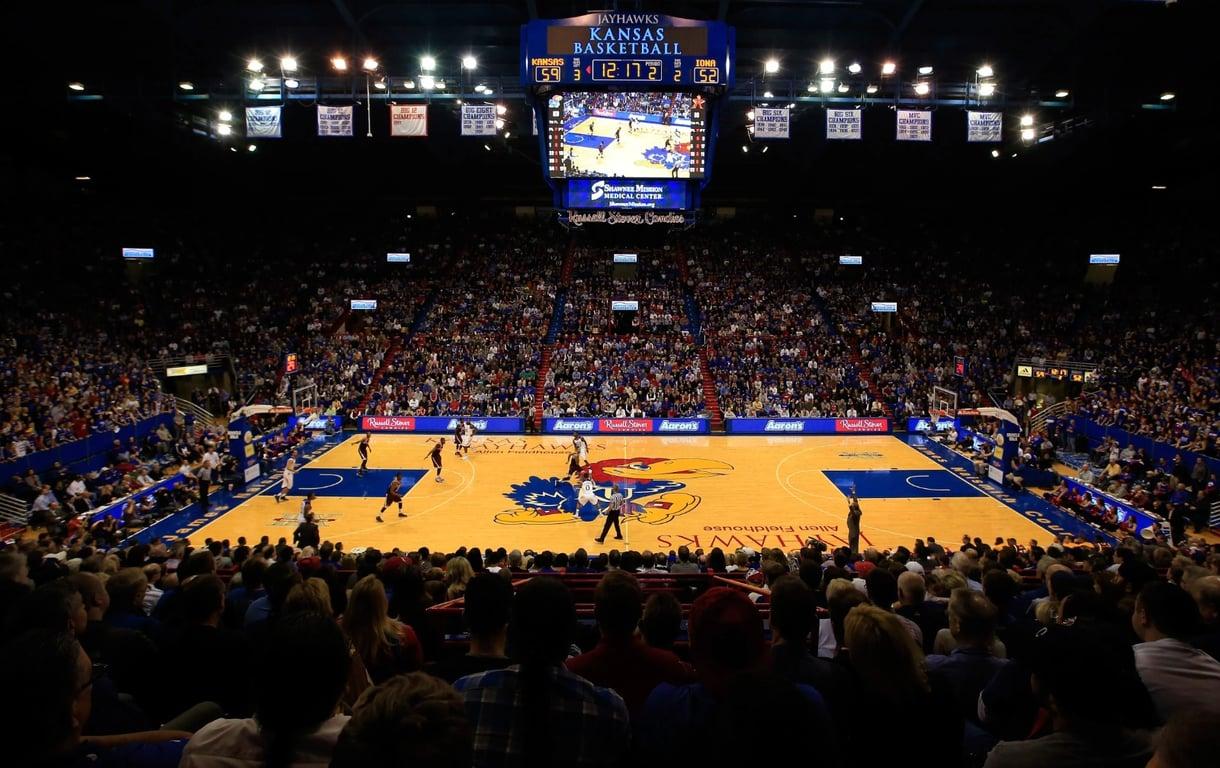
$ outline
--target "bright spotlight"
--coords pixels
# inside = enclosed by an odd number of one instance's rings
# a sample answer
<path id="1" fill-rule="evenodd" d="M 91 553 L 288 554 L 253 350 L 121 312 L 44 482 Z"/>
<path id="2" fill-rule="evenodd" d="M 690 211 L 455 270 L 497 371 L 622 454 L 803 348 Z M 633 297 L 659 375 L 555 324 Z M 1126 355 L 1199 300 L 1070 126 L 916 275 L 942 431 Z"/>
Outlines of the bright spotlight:
<path id="1" fill-rule="evenodd" d="M 444 90 L 446 87 L 446 82 L 442 80 L 435 81 L 435 86 L 437 90 Z"/>
<path id="2" fill-rule="evenodd" d="M 511 137 L 511 132 L 506 131 L 504 135 L 505 140 L 506 139 L 510 139 Z"/>
<path id="3" fill-rule="evenodd" d="M 486 90 L 486 86 L 483 84 L 477 84 L 474 88 L 475 93 L 482 93 Z"/>
<path id="4" fill-rule="evenodd" d="M 780 66 L 779 60 L 772 58 L 765 61 L 765 72 L 769 74 L 778 73 Z"/>
<path id="5" fill-rule="evenodd" d="M 280 59 L 280 67 L 282 71 L 290 73 L 296 71 L 298 67 L 298 63 L 295 57 L 291 56 L 285 56 Z"/>
<path id="6" fill-rule="evenodd" d="M 1000 154 L 999 150 L 995 149 L 991 150 L 991 156 L 994 158 L 999 158 Z"/>
<path id="7" fill-rule="evenodd" d="M 1020 135 L 1022 140 L 1027 142 L 1033 140 L 1035 136 L 1035 129 L 1031 128 L 1022 128 Z"/>
<path id="8" fill-rule="evenodd" d="M 70 82 L 67 87 L 71 90 L 79 92 L 85 90 L 85 86 L 79 82 Z"/>
<path id="9" fill-rule="evenodd" d="M 852 62 L 848 67 L 848 72 L 854 75 L 859 74 L 862 70 L 862 65 L 857 62 Z"/>
<path id="10" fill-rule="evenodd" d="M 472 55 L 467 55 L 462 58 L 461 62 L 462 68 L 469 70 L 473 70 L 477 68 L 478 63 L 476 58 Z"/>
<path id="11" fill-rule="evenodd" d="M 930 91 L 930 85 L 926 82 L 919 82 L 915 87 L 915 93 L 921 96 L 927 95 Z"/>
<path id="12" fill-rule="evenodd" d="M 249 81 L 249 89 L 252 91 L 261 91 L 265 86 L 264 81 L 258 78 L 254 78 Z"/>
<path id="13" fill-rule="evenodd" d="M 818 91 L 818 86 L 814 83 L 810 83 L 807 87 L 807 91 L 811 93 Z"/>
<path id="14" fill-rule="evenodd" d="M 773 92 L 772 92 L 768 90 L 764 92 L 763 97 L 766 99 L 770 99 L 774 98 Z"/>
<path id="15" fill-rule="evenodd" d="M 747 120 L 752 121 L 755 119 L 755 114 L 754 110 L 749 110 L 746 114 Z"/>
<path id="16" fill-rule="evenodd" d="M 483 92 L 485 96 L 489 96 L 493 94 L 494 92 L 493 88 L 487 87 Z"/>
<path id="17" fill-rule="evenodd" d="M 294 78 L 287 78 L 284 82 L 285 86 L 290 89 L 296 89 L 300 84 L 298 80 Z"/>
<path id="18" fill-rule="evenodd" d="M 421 70 L 425 71 L 425 72 L 434 70 L 436 66 L 436 61 L 434 57 L 430 55 L 425 55 L 420 59 Z"/>
<path id="19" fill-rule="evenodd" d="M 1021 127 L 1028 127 L 1033 126 L 1034 122 L 1034 118 L 1032 114 L 1028 114 L 1021 115 L 1020 122 Z"/>
<path id="20" fill-rule="evenodd" d="M 92 177 L 85 175 L 80 176 L 75 176 L 73 180 L 80 181 L 90 181 Z M 1159 188 L 1164 189 L 1164 186 Z M 1156 189 L 1155 185 L 1153 188 Z"/>
<path id="21" fill-rule="evenodd" d="M 374 87 L 379 90 L 385 90 L 387 86 L 386 82 L 383 80 L 379 80 L 374 83 Z"/>
<path id="22" fill-rule="evenodd" d="M 825 58 L 819 62 L 819 74 L 827 75 L 835 73 L 835 61 L 830 58 Z"/>
<path id="23" fill-rule="evenodd" d="M 334 70 L 342 72 L 347 70 L 348 66 L 347 60 L 342 56 L 335 56 L 331 58 L 330 62 Z"/>
<path id="24" fill-rule="evenodd" d="M 227 110 L 221 110 L 218 114 L 219 120 L 223 122 L 228 122 L 232 120 L 232 113 Z"/>
<path id="25" fill-rule="evenodd" d="M 1060 89 L 1055 92 L 1056 98 L 1067 98 L 1070 94 L 1069 90 L 1064 89 Z"/>
<path id="26" fill-rule="evenodd" d="M 841 83 L 838 87 L 838 93 L 847 93 L 849 90 L 849 86 L 845 83 Z"/>
<path id="27" fill-rule="evenodd" d="M 222 124 L 217 125 L 217 132 L 219 136 L 228 136 L 232 134 L 232 126 L 228 124 Z"/>
<path id="28" fill-rule="evenodd" d="M 896 71 L 896 63 L 892 61 L 885 61 L 882 66 L 882 75 L 893 75 Z"/>
<path id="29" fill-rule="evenodd" d="M 934 71 L 933 67 L 928 65 L 920 66 L 917 72 L 921 75 L 931 75 Z"/>
<path id="30" fill-rule="evenodd" d="M 405 80 L 403 83 L 404 88 L 409 89 L 413 89 L 417 86 L 414 80 Z"/>
<path id="31" fill-rule="evenodd" d="M 497 115 L 504 116 L 507 112 L 507 107 L 502 104 L 496 104 L 496 111 Z"/>
<path id="32" fill-rule="evenodd" d="M 820 82 L 820 91 L 823 93 L 829 93 L 833 91 L 834 87 L 834 82 L 833 78 L 823 78 Z"/>
<path id="33" fill-rule="evenodd" d="M 181 81 L 178 85 L 179 88 L 184 91 L 190 91 L 194 90 L 194 86 L 192 82 L 188 81 Z"/>
<path id="34" fill-rule="evenodd" d="M 878 86 L 871 84 L 867 86 L 866 91 L 869 94 L 874 94 L 878 92 Z"/>
<path id="35" fill-rule="evenodd" d="M 979 77 L 986 78 L 994 77 L 994 69 L 988 64 L 984 64 L 977 69 L 976 72 Z"/>
<path id="36" fill-rule="evenodd" d="M 247 61 L 247 70 L 254 73 L 258 73 L 263 71 L 264 66 L 260 59 L 252 58 Z"/>
<path id="37" fill-rule="evenodd" d="M 748 153 L 749 149 L 748 145 L 742 145 L 742 152 L 744 153 Z"/>
<path id="38" fill-rule="evenodd" d="M 502 119 L 497 118 L 494 122 L 496 130 L 500 130 L 503 129 L 506 122 Z"/>
<path id="39" fill-rule="evenodd" d="M 379 66 L 378 60 L 370 56 L 369 57 L 365 57 L 362 63 L 362 69 L 367 72 L 371 72 L 377 70 Z"/>
<path id="40" fill-rule="evenodd" d="M 483 147 L 486 151 L 490 152 L 491 150 L 490 146 L 486 144 L 484 144 Z"/>
<path id="41" fill-rule="evenodd" d="M 1170 101 L 1176 98 L 1176 94 L 1172 92 L 1165 92 L 1160 95 L 1160 100 L 1165 101 Z"/>
<path id="42" fill-rule="evenodd" d="M 257 148 L 255 144 L 249 144 L 247 148 L 248 152 L 255 152 Z"/>
<path id="43" fill-rule="evenodd" d="M 423 75 L 419 78 L 420 86 L 421 88 L 427 90 L 431 89 L 435 87 L 435 78 L 430 75 Z"/>
<path id="44" fill-rule="evenodd" d="M 996 88 L 995 83 L 982 83 L 979 87 L 979 95 L 983 97 L 989 97 L 995 94 Z"/>
<path id="45" fill-rule="evenodd" d="M 1167 185 L 1161 185 L 1158 184 L 1150 186 L 1152 190 L 1163 191 L 1167 189 Z M 85 177 L 86 179 L 89 177 Z"/>

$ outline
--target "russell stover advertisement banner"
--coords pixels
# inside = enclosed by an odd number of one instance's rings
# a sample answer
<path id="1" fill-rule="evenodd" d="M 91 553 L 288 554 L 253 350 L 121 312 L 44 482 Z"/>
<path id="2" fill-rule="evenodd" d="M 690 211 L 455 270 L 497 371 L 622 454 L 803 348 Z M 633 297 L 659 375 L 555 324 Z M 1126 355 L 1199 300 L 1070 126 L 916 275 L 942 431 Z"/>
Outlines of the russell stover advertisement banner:
<path id="1" fill-rule="evenodd" d="M 432 433 L 453 433 L 460 418 L 470 421 L 479 433 L 520 433 L 524 431 L 524 420 L 520 418 L 500 417 L 427 417 L 405 416 L 362 416 L 360 422 L 360 430 L 366 432 L 409 432 Z"/>
<path id="2" fill-rule="evenodd" d="M 558 417 L 543 419 L 543 433 L 568 433 L 575 432 L 597 434 L 705 434 L 709 432 L 707 419 L 691 418 L 659 419 L 651 418 L 631 418 Z"/>

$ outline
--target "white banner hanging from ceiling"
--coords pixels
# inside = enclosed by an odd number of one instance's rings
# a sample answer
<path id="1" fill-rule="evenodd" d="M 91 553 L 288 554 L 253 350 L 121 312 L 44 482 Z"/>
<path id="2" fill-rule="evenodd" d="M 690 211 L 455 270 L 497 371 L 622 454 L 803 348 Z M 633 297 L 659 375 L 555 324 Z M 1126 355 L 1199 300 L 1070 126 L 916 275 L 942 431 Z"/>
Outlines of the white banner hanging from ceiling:
<path id="1" fill-rule="evenodd" d="M 967 133 L 967 142 L 1002 142 L 1002 127 L 1003 113 L 997 112 L 967 111 L 968 132 Z"/>
<path id="2" fill-rule="evenodd" d="M 466 104 L 461 107 L 461 136 L 496 136 L 496 106 L 491 104 L 484 105 L 480 104 L 474 105 Z"/>
<path id="3" fill-rule="evenodd" d="M 332 136 L 349 137 L 353 135 L 353 106 L 334 106 L 318 105 L 317 110 L 318 136 Z"/>
<path id="4" fill-rule="evenodd" d="M 932 141 L 932 113 L 928 110 L 897 110 L 896 127 L 896 139 L 900 141 Z"/>
<path id="5" fill-rule="evenodd" d="M 246 119 L 246 135 L 250 138 L 281 138 L 281 106 L 270 106 L 268 107 L 246 107 L 245 111 Z"/>
<path id="6" fill-rule="evenodd" d="M 391 129 L 391 136 L 398 137 L 427 137 L 427 105 L 401 104 L 390 105 Z"/>
<path id="7" fill-rule="evenodd" d="M 831 140 L 862 140 L 862 109 L 827 109 L 826 118 L 826 139 Z"/>
<path id="8" fill-rule="evenodd" d="M 787 139 L 790 135 L 790 110 L 785 107 L 781 108 L 755 107 L 754 134 L 754 139 Z"/>

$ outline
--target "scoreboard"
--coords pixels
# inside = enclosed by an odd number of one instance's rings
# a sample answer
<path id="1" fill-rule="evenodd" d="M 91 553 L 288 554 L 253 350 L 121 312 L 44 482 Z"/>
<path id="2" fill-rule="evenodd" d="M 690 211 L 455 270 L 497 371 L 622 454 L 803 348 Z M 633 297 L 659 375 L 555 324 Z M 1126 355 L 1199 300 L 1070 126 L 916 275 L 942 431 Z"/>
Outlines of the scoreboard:
<path id="1" fill-rule="evenodd" d="M 522 82 L 528 86 L 578 86 L 623 84 L 673 87 L 732 86 L 734 77 L 732 55 L 735 40 L 732 28 L 723 23 L 683 19 L 654 13 L 601 12 L 565 19 L 532 21 L 521 27 Z"/>

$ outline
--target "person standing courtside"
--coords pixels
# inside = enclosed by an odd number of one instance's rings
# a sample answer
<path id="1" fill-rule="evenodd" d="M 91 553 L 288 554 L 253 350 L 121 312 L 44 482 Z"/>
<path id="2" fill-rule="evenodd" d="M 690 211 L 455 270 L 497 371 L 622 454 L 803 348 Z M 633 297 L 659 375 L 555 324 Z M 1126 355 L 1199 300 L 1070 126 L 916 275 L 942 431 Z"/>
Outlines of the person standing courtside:
<path id="1" fill-rule="evenodd" d="M 859 553 L 860 524 L 862 513 L 857 495 L 854 488 L 849 498 L 849 502 L 847 519 L 848 541 L 850 552 L 854 555 Z"/>
<path id="2" fill-rule="evenodd" d="M 371 451 L 371 447 L 370 442 L 371 438 L 371 434 L 364 434 L 359 442 L 357 450 L 361 459 L 361 463 L 358 472 L 358 477 L 363 477 L 367 469 L 368 456 Z"/>
<path id="3" fill-rule="evenodd" d="M 623 539 L 620 526 L 620 519 L 622 510 L 625 502 L 620 487 L 616 484 L 613 488 L 606 514 L 606 520 L 600 536 L 595 539 L 599 544 L 603 544 L 606 536 L 612 524 L 615 531 L 615 539 Z"/>

